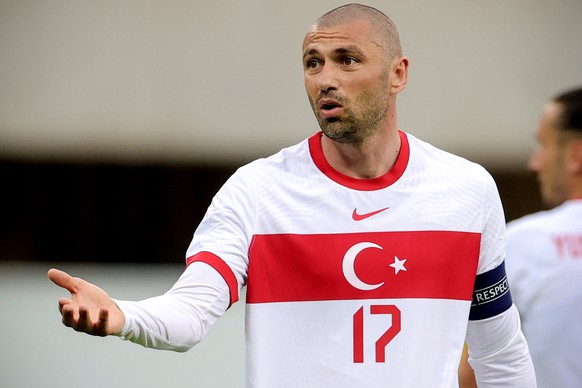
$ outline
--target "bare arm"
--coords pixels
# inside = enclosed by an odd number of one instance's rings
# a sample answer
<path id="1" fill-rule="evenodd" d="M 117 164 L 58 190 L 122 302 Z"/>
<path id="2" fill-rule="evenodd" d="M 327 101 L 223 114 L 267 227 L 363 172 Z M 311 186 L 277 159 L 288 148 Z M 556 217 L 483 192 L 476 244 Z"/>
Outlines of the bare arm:
<path id="1" fill-rule="evenodd" d="M 47 274 L 50 280 L 59 286 L 69 291 L 71 295 L 70 299 L 64 298 L 59 298 L 59 310 L 62 316 L 62 321 L 64 325 L 72 328 L 77 331 L 97 336 L 115 335 L 119 335 L 124 326 L 125 320 L 124 315 L 110 296 L 102 289 L 80 278 L 72 277 L 68 273 L 55 269 L 50 269 Z"/>

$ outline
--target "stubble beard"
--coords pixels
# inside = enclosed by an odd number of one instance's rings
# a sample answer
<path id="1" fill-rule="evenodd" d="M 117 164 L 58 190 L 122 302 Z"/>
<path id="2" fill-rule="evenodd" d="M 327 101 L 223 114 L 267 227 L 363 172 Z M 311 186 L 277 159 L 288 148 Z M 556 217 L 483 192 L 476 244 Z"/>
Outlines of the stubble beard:
<path id="1" fill-rule="evenodd" d="M 360 145 L 375 134 L 378 130 L 380 124 L 386 116 L 388 108 L 388 101 L 378 101 L 369 91 L 358 99 L 358 105 L 362 107 L 361 111 L 351 109 L 344 105 L 345 110 L 344 114 L 339 117 L 329 119 L 318 117 L 319 124 L 324 134 L 332 140 L 342 143 L 356 145 Z"/>
<path id="2" fill-rule="evenodd" d="M 383 74 L 381 81 L 377 88 L 371 91 L 367 91 L 362 94 L 351 104 L 349 100 L 345 97 L 336 95 L 332 92 L 325 97 L 333 98 L 340 102 L 344 108 L 344 112 L 341 116 L 328 119 L 322 117 L 318 115 L 317 102 L 311 100 L 311 104 L 318 121 L 320 127 L 325 136 L 332 140 L 342 143 L 358 146 L 363 144 L 366 140 L 372 137 L 379 129 L 381 123 L 385 118 L 387 114 L 389 106 L 388 98 L 389 94 L 385 87 L 387 74 Z"/>

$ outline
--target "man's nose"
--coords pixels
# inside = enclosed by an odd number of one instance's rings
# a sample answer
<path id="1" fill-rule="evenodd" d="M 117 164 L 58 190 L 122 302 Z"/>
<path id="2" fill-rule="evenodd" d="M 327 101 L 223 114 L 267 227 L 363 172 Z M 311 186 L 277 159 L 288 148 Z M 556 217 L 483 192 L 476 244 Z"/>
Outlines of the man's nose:
<path id="1" fill-rule="evenodd" d="M 337 90 L 338 86 L 338 83 L 335 71 L 332 66 L 325 64 L 320 72 L 317 84 L 318 89 L 322 91 Z"/>
<path id="2" fill-rule="evenodd" d="M 528 160 L 527 166 L 529 170 L 535 173 L 537 173 L 538 172 L 540 167 L 539 157 L 538 153 L 539 153 L 538 149 L 531 154 L 531 155 Z"/>

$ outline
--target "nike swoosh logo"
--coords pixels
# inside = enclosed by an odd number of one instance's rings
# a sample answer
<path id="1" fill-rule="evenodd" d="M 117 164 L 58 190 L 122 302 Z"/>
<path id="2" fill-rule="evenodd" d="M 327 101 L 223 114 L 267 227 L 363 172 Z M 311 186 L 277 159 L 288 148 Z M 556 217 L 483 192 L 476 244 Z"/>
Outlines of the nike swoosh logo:
<path id="1" fill-rule="evenodd" d="M 389 209 L 389 206 L 385 208 L 381 209 L 367 213 L 359 214 L 357 213 L 357 209 L 354 209 L 352 216 L 353 220 L 357 221 L 361 221 L 368 218 L 380 213 L 384 211 Z"/>

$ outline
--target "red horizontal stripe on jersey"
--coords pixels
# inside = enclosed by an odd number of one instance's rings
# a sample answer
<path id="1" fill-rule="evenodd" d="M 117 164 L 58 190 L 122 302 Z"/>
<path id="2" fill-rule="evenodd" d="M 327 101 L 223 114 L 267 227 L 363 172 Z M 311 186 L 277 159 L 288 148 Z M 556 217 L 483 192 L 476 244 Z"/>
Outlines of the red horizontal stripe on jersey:
<path id="1" fill-rule="evenodd" d="M 408 232 L 387 232 L 317 235 L 282 234 L 268 235 L 256 235 L 250 248 L 247 290 L 247 303 L 339 300 L 352 299 L 417 298 L 429 298 L 471 300 L 480 250 L 480 233 L 441 231 L 412 231 Z M 375 245 L 359 251 L 352 266 L 346 252 L 364 241 Z M 348 271 L 353 267 L 353 273 L 345 274 L 343 263 L 346 259 Z M 360 289 L 365 285 L 381 285 L 372 290 Z"/>

